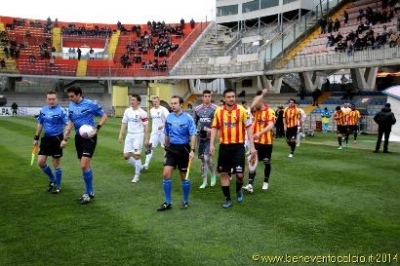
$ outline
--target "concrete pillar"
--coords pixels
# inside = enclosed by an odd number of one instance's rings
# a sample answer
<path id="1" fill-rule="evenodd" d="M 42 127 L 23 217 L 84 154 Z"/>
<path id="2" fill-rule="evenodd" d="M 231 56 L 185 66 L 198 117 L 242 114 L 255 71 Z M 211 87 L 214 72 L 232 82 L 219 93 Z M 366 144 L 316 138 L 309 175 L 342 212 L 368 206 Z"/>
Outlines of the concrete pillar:
<path id="1" fill-rule="evenodd" d="M 310 92 L 314 91 L 314 90 L 316 86 L 315 77 L 314 72 L 304 72 L 300 73 L 300 75 L 301 80 L 304 82 L 304 85 L 306 92 Z"/>
<path id="2" fill-rule="evenodd" d="M 263 88 L 267 88 L 269 92 L 270 93 L 279 94 L 282 86 L 282 82 L 283 78 L 282 76 L 269 76 L 262 75 L 260 78 L 261 84 Z"/>
<path id="3" fill-rule="evenodd" d="M 350 69 L 350 71 L 354 86 L 359 90 L 366 91 L 373 91 L 375 90 L 378 67 L 368 67 L 370 68 L 361 69 L 363 68 Z"/>

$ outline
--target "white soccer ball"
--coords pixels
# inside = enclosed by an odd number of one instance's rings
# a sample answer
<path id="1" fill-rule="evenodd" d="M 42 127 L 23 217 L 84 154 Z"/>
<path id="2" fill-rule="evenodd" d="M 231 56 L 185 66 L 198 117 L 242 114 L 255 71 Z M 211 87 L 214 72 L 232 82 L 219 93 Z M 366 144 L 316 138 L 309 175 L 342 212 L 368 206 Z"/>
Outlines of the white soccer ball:
<path id="1" fill-rule="evenodd" d="M 79 133 L 81 137 L 85 138 L 89 138 L 89 137 L 94 131 L 94 127 L 93 127 L 90 125 L 82 125 L 79 129 Z"/>

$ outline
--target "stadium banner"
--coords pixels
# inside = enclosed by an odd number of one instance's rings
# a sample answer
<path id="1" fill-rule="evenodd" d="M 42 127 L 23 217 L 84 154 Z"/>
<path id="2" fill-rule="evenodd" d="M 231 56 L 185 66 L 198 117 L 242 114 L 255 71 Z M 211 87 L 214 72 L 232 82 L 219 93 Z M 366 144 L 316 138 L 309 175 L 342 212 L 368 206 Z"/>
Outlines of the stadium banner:
<path id="1" fill-rule="evenodd" d="M 0 115 L 1 117 L 6 116 L 12 116 L 12 111 L 11 107 L 0 107 Z"/>
<path id="2" fill-rule="evenodd" d="M 20 116 L 38 116 L 40 112 L 41 108 L 42 107 L 19 107 L 18 110 L 17 115 Z M 11 107 L 0 107 L 0 117 L 11 117 L 12 115 L 12 111 Z"/>

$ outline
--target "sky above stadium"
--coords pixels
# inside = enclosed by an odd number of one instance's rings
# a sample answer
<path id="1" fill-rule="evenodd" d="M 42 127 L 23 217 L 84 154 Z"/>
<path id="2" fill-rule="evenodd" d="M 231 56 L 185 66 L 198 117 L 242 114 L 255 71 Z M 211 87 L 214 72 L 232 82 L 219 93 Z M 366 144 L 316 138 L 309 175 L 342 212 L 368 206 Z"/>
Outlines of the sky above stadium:
<path id="1" fill-rule="evenodd" d="M 49 16 L 53 21 L 57 17 L 59 21 L 76 22 L 105 23 L 110 24 L 117 23 L 118 20 L 125 24 L 144 24 L 149 20 L 164 21 L 167 23 L 178 23 L 182 18 L 188 23 L 192 17 L 196 22 L 203 21 L 208 20 L 215 18 L 215 4 L 216 0 L 123 0 L 109 1 L 77 0 L 41 0 L 37 1 L 29 0 L 15 0 L 2 5 L 0 12 L 0 16 L 6 16 L 46 20 Z"/>

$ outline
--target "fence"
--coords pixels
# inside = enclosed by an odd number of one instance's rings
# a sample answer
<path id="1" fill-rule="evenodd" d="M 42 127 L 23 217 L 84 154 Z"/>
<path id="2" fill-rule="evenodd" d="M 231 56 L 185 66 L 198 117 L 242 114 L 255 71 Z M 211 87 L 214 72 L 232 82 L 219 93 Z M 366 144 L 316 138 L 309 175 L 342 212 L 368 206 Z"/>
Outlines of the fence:
<path id="1" fill-rule="evenodd" d="M 369 115 L 367 116 L 363 116 L 359 124 L 359 132 L 361 133 L 372 134 L 376 134 L 378 130 L 378 125 L 374 122 L 373 117 L 374 116 Z M 318 122 L 321 122 L 321 115 L 319 114 L 311 114 L 309 115 L 308 115 L 305 122 L 303 126 L 304 128 L 304 132 L 308 133 L 312 133 L 317 132 L 319 131 L 317 126 Z M 333 117 L 331 117 L 328 127 L 328 131 L 331 132 L 336 132 L 336 126 Z"/>

